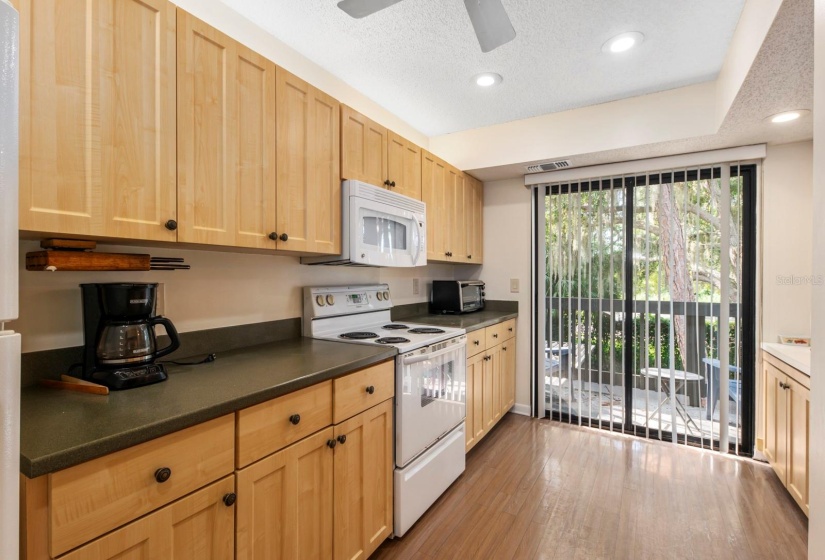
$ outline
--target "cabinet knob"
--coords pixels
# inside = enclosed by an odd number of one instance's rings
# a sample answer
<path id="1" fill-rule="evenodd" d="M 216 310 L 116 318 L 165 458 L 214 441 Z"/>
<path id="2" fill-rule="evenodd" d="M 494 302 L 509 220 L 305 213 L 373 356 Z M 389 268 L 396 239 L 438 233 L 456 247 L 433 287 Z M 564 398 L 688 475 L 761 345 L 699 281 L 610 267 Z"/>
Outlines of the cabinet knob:
<path id="1" fill-rule="evenodd" d="M 284 233 L 283 233 L 278 237 L 280 241 L 285 242 L 288 240 L 288 234 Z"/>
<path id="2" fill-rule="evenodd" d="M 386 179 L 383 184 L 384 184 L 384 186 L 390 187 L 391 185 L 390 180 L 388 179 Z"/>
<path id="3" fill-rule="evenodd" d="M 224 504 L 228 507 L 229 507 L 235 504 L 237 499 L 237 495 L 234 493 L 229 493 L 225 495 L 224 496 L 222 500 Z"/>
<path id="4" fill-rule="evenodd" d="M 275 241 L 278 239 L 278 234 L 275 232 L 271 232 L 268 236 L 269 239 Z"/>
<path id="5" fill-rule="evenodd" d="M 366 387 L 366 392 L 371 395 L 374 394 L 375 390 L 374 386 L 371 385 Z"/>
<path id="6" fill-rule="evenodd" d="M 396 186 L 396 182 L 395 181 L 391 181 L 390 183 L 390 187 L 394 188 Z"/>
<path id="7" fill-rule="evenodd" d="M 471 255 L 467 255 L 467 259 L 472 259 L 472 255 L 470 254 Z"/>
<path id="8" fill-rule="evenodd" d="M 289 422 L 294 425 L 298 425 L 300 422 L 301 418 L 299 414 L 294 414 L 289 417 Z"/>
<path id="9" fill-rule="evenodd" d="M 346 435 L 342 434 L 337 437 L 337 441 L 342 445 L 346 443 L 347 437 Z"/>
<path id="10" fill-rule="evenodd" d="M 508 330 L 509 332 L 513 332 L 513 327 L 509 327 Z"/>
<path id="11" fill-rule="evenodd" d="M 168 230 L 173 231 L 177 229 L 178 225 L 176 221 L 171 219 L 166 221 L 164 225 Z"/>
<path id="12" fill-rule="evenodd" d="M 333 448 L 335 447 L 337 443 L 335 439 L 331 439 L 327 441 L 327 446 L 332 449 Z"/>
<path id="13" fill-rule="evenodd" d="M 507 347 L 505 346 L 503 346 L 502 349 L 503 351 L 507 351 Z"/>
<path id="14" fill-rule="evenodd" d="M 495 332 L 492 336 L 494 337 L 492 338 L 498 338 L 498 334 L 496 333 Z"/>
<path id="15" fill-rule="evenodd" d="M 474 342 L 473 340 L 474 345 L 478 346 L 480 343 L 480 341 L 479 340 L 475 340 Z"/>
<path id="16" fill-rule="evenodd" d="M 171 476 L 172 472 L 170 468 L 164 467 L 156 470 L 154 474 L 155 480 L 159 483 L 163 483 L 169 480 Z"/>

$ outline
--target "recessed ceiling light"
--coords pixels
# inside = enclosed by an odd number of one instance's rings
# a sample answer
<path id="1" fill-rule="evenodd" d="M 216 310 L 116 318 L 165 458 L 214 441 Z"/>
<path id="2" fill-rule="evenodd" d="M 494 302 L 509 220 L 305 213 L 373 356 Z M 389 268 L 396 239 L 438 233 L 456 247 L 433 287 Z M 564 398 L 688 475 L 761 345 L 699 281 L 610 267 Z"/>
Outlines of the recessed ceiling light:
<path id="1" fill-rule="evenodd" d="M 643 42 L 645 37 L 642 33 L 633 31 L 618 35 L 605 42 L 602 48 L 603 52 L 612 53 L 619 53 L 624 52 Z"/>
<path id="2" fill-rule="evenodd" d="M 785 123 L 789 122 L 794 121 L 805 115 L 809 113 L 810 111 L 802 109 L 787 111 L 769 116 L 764 119 L 765 121 L 769 121 L 772 123 Z"/>
<path id="3" fill-rule="evenodd" d="M 495 85 L 499 83 L 503 80 L 502 76 L 496 73 L 489 73 L 485 73 L 479 74 L 472 79 L 478 86 L 483 87 L 489 87 Z"/>

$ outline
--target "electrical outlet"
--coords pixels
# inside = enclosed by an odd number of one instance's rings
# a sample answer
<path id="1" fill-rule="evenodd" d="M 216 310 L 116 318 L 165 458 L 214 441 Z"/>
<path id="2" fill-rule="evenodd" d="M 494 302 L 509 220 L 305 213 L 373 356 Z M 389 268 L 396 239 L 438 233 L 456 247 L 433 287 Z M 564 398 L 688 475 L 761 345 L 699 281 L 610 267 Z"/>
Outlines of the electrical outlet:
<path id="1" fill-rule="evenodd" d="M 510 292 L 513 293 L 518 293 L 520 288 L 519 285 L 519 279 L 517 278 L 511 278 L 510 281 Z"/>
<path id="2" fill-rule="evenodd" d="M 420 279 L 418 278 L 413 278 L 412 283 L 412 291 L 413 295 L 420 295 Z"/>
<path id="3" fill-rule="evenodd" d="M 158 283 L 156 291 L 155 315 L 165 315 L 165 283 Z"/>

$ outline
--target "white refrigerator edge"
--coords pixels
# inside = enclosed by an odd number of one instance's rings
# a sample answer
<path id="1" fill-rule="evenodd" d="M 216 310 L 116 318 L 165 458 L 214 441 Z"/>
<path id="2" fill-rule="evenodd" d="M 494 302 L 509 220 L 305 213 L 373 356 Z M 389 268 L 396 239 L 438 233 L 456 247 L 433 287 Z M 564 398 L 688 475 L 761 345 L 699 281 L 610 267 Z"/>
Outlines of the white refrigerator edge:
<path id="1" fill-rule="evenodd" d="M 20 374 L 21 336 L 7 329 L 6 323 L 18 318 L 18 250 L 18 141 L 19 19 L 17 13 L 7 0 L 0 0 L 0 559 L 15 559 L 19 557 L 19 481 L 20 449 Z"/>

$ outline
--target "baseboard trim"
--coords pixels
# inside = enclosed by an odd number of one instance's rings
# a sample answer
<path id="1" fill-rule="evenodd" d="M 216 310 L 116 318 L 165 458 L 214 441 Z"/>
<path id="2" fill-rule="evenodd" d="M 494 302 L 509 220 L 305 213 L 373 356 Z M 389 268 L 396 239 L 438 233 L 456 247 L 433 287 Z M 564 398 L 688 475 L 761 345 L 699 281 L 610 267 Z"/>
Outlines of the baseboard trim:
<path id="1" fill-rule="evenodd" d="M 522 415 L 527 416 L 531 416 L 531 411 L 530 406 L 522 404 L 516 403 L 511 410 L 511 412 Z"/>

